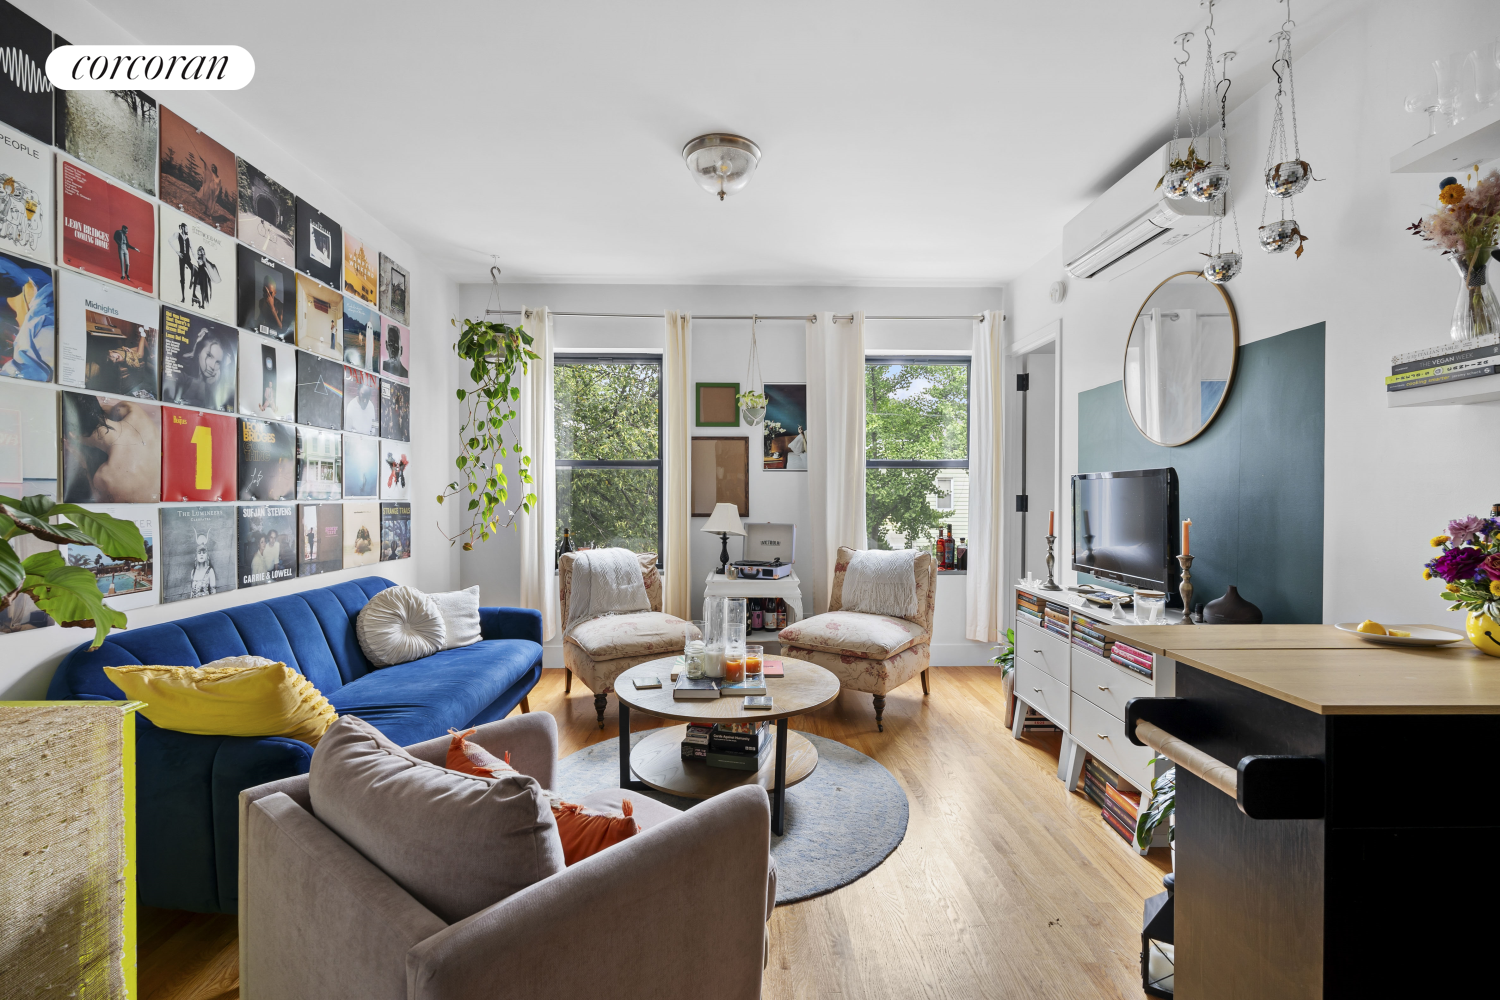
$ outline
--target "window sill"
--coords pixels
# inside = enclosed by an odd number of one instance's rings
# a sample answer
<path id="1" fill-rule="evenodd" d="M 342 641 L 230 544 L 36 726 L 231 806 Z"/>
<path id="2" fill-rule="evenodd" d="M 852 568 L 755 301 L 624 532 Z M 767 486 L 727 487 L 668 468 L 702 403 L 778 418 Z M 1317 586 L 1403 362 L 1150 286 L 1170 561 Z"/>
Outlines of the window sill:
<path id="1" fill-rule="evenodd" d="M 937 570 L 937 576 L 965 576 L 967 572 L 966 570 Z"/>

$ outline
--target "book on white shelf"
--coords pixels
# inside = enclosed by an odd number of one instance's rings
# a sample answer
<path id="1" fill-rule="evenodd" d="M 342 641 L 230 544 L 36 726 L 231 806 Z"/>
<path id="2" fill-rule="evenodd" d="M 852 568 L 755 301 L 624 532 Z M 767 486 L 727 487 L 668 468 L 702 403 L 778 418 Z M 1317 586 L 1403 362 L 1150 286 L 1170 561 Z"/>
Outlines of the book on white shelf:
<path id="1" fill-rule="evenodd" d="M 1491 363 L 1481 363 L 1438 367 L 1429 371 L 1395 377 L 1404 380 L 1394 383 L 1387 382 L 1386 388 L 1388 392 L 1404 391 L 1410 389 L 1495 375 L 1495 365 Z"/>
<path id="2" fill-rule="evenodd" d="M 1391 375 L 1396 376 L 1416 372 L 1426 369 L 1500 356 L 1500 343 L 1470 348 L 1463 347 L 1462 342 L 1450 342 L 1449 346 L 1453 349 L 1443 354 L 1406 362 L 1393 364 Z"/>
<path id="3" fill-rule="evenodd" d="M 1467 338 L 1457 341 L 1451 339 L 1435 346 L 1394 355 L 1391 362 L 1394 367 L 1417 361 L 1437 358 L 1450 353 L 1470 351 L 1500 344 L 1500 334 L 1489 334 L 1478 337 Z"/>
<path id="4" fill-rule="evenodd" d="M 721 680 L 713 678 L 681 678 L 673 689 L 673 700 L 712 700 L 720 697 Z"/>

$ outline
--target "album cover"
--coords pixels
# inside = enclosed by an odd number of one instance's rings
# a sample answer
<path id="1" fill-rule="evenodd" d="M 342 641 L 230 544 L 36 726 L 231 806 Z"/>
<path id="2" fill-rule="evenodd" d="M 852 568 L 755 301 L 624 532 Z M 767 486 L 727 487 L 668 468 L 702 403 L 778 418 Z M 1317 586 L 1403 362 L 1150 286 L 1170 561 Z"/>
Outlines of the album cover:
<path id="1" fill-rule="evenodd" d="M 238 401 L 240 413 L 259 418 L 286 421 L 295 421 L 296 387 L 296 349 L 291 345 L 268 340 L 254 333 L 241 330 L 239 334 L 239 378 Z"/>
<path id="2" fill-rule="evenodd" d="M 58 383 L 103 393 L 157 400 L 160 307 L 154 299 L 66 270 L 58 275 Z"/>
<path id="3" fill-rule="evenodd" d="M 45 144 L 53 143 L 53 88 L 45 70 L 45 63 L 53 48 L 53 32 L 5 0 L 0 0 L 0 25 L 3 31 L 0 43 L 4 51 L 4 72 L 0 72 L 0 120 Z"/>
<path id="4" fill-rule="evenodd" d="M 155 541 L 157 514 L 155 510 L 134 505 L 90 505 L 90 510 L 134 523 L 141 533 L 146 553 L 146 561 L 119 559 L 106 555 L 97 546 L 69 543 L 59 548 L 67 565 L 86 569 L 93 573 L 106 604 L 118 610 L 126 610 L 158 604 L 158 584 L 155 568 Z"/>
<path id="5" fill-rule="evenodd" d="M 380 465 L 380 441 L 376 438 L 345 434 L 343 440 L 344 498 L 368 497 L 372 498 L 379 497 Z"/>
<path id="6" fill-rule="evenodd" d="M 237 419 L 231 416 L 166 406 L 162 410 L 163 449 L 162 454 L 162 501 L 233 501 L 237 494 Z"/>
<path id="7" fill-rule="evenodd" d="M 242 244 L 237 250 L 237 301 L 238 325 L 259 335 L 289 343 L 294 341 L 295 319 L 295 278 L 290 268 Z"/>
<path id="8" fill-rule="evenodd" d="M 163 105 L 160 109 L 159 141 L 160 159 L 159 171 L 160 201 L 231 237 L 235 236 L 239 201 L 237 163 L 233 153 Z"/>
<path id="9" fill-rule="evenodd" d="M 343 359 L 346 364 L 372 372 L 377 370 L 381 332 L 381 319 L 375 309 L 355 299 L 345 296 L 343 303 L 342 327 L 343 333 L 342 343 Z"/>
<path id="10" fill-rule="evenodd" d="M 338 500 L 342 498 L 342 484 L 341 433 L 297 427 L 297 499 L 302 500 Z"/>
<path id="11" fill-rule="evenodd" d="M 237 509 L 233 504 L 211 506 L 165 507 L 159 508 L 161 543 L 162 604 L 232 591 L 237 588 L 237 560 L 236 555 Z"/>
<path id="12" fill-rule="evenodd" d="M 236 411 L 237 366 L 239 330 L 168 306 L 162 306 L 163 345 L 162 376 L 162 399 L 167 402 L 230 413 Z"/>
<path id="13" fill-rule="evenodd" d="M 56 623 L 38 607 L 32 598 L 24 593 L 18 592 L 7 606 L 0 609 L 0 634 L 13 633 L 51 626 Z M 28 533 L 22 533 L 10 541 L 11 547 L 18 559 L 23 561 L 33 555 L 58 549 L 57 545 L 39 539 Z"/>
<path id="14" fill-rule="evenodd" d="M 61 491 L 63 501 L 78 503 L 155 503 L 160 500 L 161 472 L 161 413 L 158 405 L 127 397 L 120 398 L 62 390 L 59 394 L 61 410 Z"/>
<path id="15" fill-rule="evenodd" d="M 345 405 L 343 429 L 365 435 L 380 435 L 381 402 L 377 396 L 377 382 L 381 381 L 372 373 L 345 365 L 344 370 L 344 397 Z"/>
<path id="16" fill-rule="evenodd" d="M 410 558 L 411 554 L 410 544 L 411 506 L 409 501 L 381 503 L 381 548 L 380 561 L 386 561 Z"/>
<path id="17" fill-rule="evenodd" d="M 410 338 L 409 329 L 389 319 L 384 319 L 380 371 L 382 376 L 404 383 L 409 381 Z"/>
<path id="18" fill-rule="evenodd" d="M 344 269 L 344 291 L 373 306 L 378 305 L 378 282 L 377 261 L 373 259 L 367 246 L 362 240 L 345 231 L 343 237 Z"/>
<path id="19" fill-rule="evenodd" d="M 295 263 L 295 198 L 291 192 L 245 160 L 237 157 L 236 162 L 238 204 L 237 237 L 254 251 L 290 267 Z"/>
<path id="20" fill-rule="evenodd" d="M 380 423 L 380 436 L 387 438 L 409 442 L 410 391 L 408 386 L 382 379 L 381 384 Z"/>
<path id="21" fill-rule="evenodd" d="M 52 217 L 54 174 L 52 150 L 10 128 L 0 127 L 0 251 L 15 252 L 49 264 L 53 261 L 54 226 Z M 8 79 L 8 75 L 0 71 L 0 90 Z"/>
<path id="22" fill-rule="evenodd" d="M 62 265 L 119 283 L 155 295 L 156 231 L 156 211 L 155 204 L 75 163 L 58 156 L 56 196 L 59 208 L 58 257 Z"/>
<path id="23" fill-rule="evenodd" d="M 342 358 L 342 309 L 344 298 L 341 294 L 324 287 L 300 273 L 296 278 L 296 345 L 304 350 L 334 359 Z"/>
<path id="24" fill-rule="evenodd" d="M 158 108 L 155 99 L 140 90 L 58 90 L 55 99 L 54 145 L 71 156 L 148 195 L 155 196 L 158 162 Z M 58 46 L 68 43 L 58 38 Z"/>
<path id="25" fill-rule="evenodd" d="M 295 498 L 295 431 L 292 424 L 249 418 L 239 418 L 237 469 L 239 500 L 291 500 Z"/>
<path id="26" fill-rule="evenodd" d="M 297 526 L 296 509 L 293 504 L 257 504 L 239 506 L 238 557 L 238 585 L 242 588 L 290 580 L 296 575 Z"/>
<path id="27" fill-rule="evenodd" d="M 58 428 L 56 394 L 54 390 L 0 379 L 0 495 L 18 498 L 34 495 L 43 495 L 55 500 L 57 493 Z"/>
<path id="28" fill-rule="evenodd" d="M 379 307 L 382 312 L 404 325 L 411 323 L 408 298 L 409 282 L 409 272 L 383 253 L 379 255 Z"/>
<path id="29" fill-rule="evenodd" d="M 380 496 L 384 500 L 409 500 L 411 495 L 409 486 L 410 468 L 410 445 L 405 442 L 382 439 L 380 445 L 382 458 Z"/>
<path id="30" fill-rule="evenodd" d="M 343 365 L 333 360 L 299 352 L 297 356 L 297 423 L 337 430 L 343 429 Z"/>
<path id="31" fill-rule="evenodd" d="M 344 508 L 341 503 L 299 505 L 300 525 L 298 566 L 301 577 L 337 571 L 343 568 L 344 542 L 342 537 Z"/>
<path id="32" fill-rule="evenodd" d="M 52 381 L 55 343 L 56 309 L 54 280 L 51 268 L 0 252 L 0 374 L 16 378 L 42 382 Z"/>
<path id="33" fill-rule="evenodd" d="M 379 561 L 378 540 L 380 536 L 380 503 L 344 503 L 344 568 L 373 564 Z"/>
<path id="34" fill-rule="evenodd" d="M 342 267 L 343 235 L 340 225 L 298 196 L 296 200 L 295 265 L 296 269 L 335 289 L 339 289 Z"/>
<path id="35" fill-rule="evenodd" d="M 239 246 L 232 235 L 225 234 L 171 207 L 163 206 L 160 213 L 159 269 L 160 297 L 164 302 L 197 311 L 232 326 L 238 317 L 236 269 Z"/>

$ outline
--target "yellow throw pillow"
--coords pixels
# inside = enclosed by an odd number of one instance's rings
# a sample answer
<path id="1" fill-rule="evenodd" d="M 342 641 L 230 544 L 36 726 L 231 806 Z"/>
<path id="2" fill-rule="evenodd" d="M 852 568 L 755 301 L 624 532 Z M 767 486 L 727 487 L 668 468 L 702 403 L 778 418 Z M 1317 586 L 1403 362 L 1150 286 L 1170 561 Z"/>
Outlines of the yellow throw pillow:
<path id="1" fill-rule="evenodd" d="M 160 728 L 193 734 L 254 737 L 279 736 L 294 738 L 315 746 L 338 715 L 332 705 L 306 678 L 285 664 L 259 657 L 230 657 L 198 668 L 154 665 L 106 666 L 105 673 L 131 699 L 147 703 L 141 714 Z"/>

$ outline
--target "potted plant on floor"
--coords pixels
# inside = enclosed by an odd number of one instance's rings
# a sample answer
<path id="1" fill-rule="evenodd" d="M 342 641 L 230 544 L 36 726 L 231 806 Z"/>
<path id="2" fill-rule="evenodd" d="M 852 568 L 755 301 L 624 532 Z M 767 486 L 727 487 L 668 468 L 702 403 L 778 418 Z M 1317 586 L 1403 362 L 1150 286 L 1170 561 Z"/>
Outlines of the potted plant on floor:
<path id="1" fill-rule="evenodd" d="M 68 565 L 58 549 L 48 549 L 20 559 L 10 542 L 25 534 L 57 545 L 77 544 L 95 547 L 110 558 L 144 562 L 147 557 L 143 539 L 136 524 L 69 503 L 57 504 L 42 494 L 18 499 L 0 495 L 0 611 L 9 607 L 19 594 L 29 596 L 40 610 L 65 627 L 94 627 L 96 632 L 92 647 L 97 649 L 113 627 L 126 628 L 127 615 L 105 605 L 97 577 L 87 568 Z M 52 523 L 59 516 L 70 522 Z"/>
<path id="2" fill-rule="evenodd" d="M 1151 797 L 1149 805 L 1142 810 L 1138 818 L 1136 836 L 1137 847 L 1144 849 L 1150 848 L 1156 829 L 1164 822 L 1169 822 L 1169 842 L 1171 846 L 1174 872 L 1175 866 L 1175 770 L 1175 765 L 1152 779 L 1150 786 Z M 1170 763 L 1165 757 L 1153 756 L 1147 766 L 1153 766 L 1158 762 Z"/>
<path id="3" fill-rule="evenodd" d="M 1012 725 L 1014 706 L 1014 659 L 1015 653 L 1014 640 L 1015 636 L 1014 629 L 1008 628 L 1005 633 L 1006 643 L 1005 649 L 991 661 L 1001 666 L 1001 670 L 1004 705 L 1003 715 L 1007 726 Z"/>

